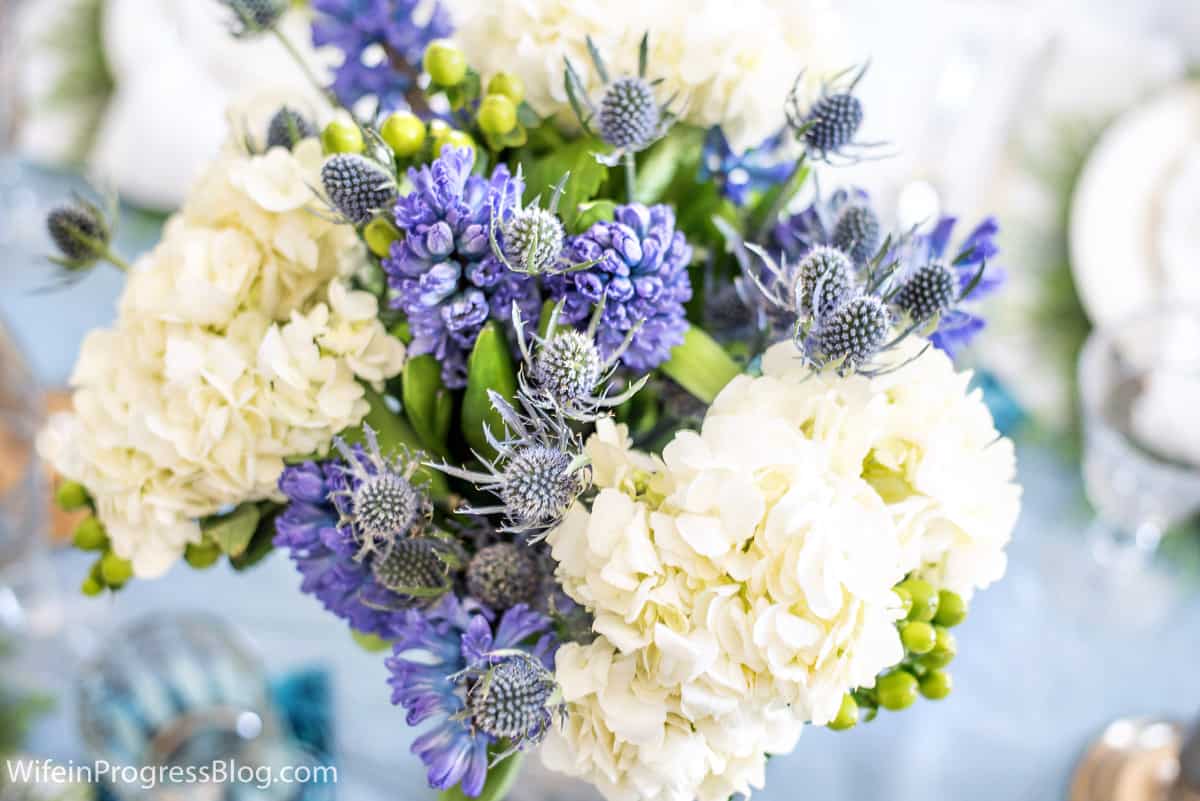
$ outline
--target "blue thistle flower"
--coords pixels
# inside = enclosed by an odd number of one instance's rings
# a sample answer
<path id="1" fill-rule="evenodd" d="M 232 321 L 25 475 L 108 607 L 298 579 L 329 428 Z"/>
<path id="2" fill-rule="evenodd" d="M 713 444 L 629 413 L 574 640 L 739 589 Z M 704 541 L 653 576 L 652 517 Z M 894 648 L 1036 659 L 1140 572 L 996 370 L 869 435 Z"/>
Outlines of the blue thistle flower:
<path id="1" fill-rule="evenodd" d="M 818 197 L 805 210 L 781 219 L 772 229 L 769 246 L 771 252 L 793 263 L 798 262 L 812 249 L 819 246 L 837 247 L 849 256 L 856 266 L 860 267 L 876 255 L 881 244 L 879 219 L 866 192 L 856 187 L 837 188 L 827 199 Z"/>
<path id="2" fill-rule="evenodd" d="M 231 31 L 236 38 L 245 38 L 255 36 L 273 29 L 288 7 L 287 0 L 219 0 L 231 13 Z"/>
<path id="3" fill-rule="evenodd" d="M 316 130 L 312 123 L 305 116 L 285 105 L 278 110 L 272 117 L 268 125 L 267 142 L 267 148 L 282 147 L 291 150 L 300 140 L 316 135 Z"/>
<path id="4" fill-rule="evenodd" d="M 752 193 L 765 191 L 785 181 L 794 169 L 794 161 L 778 154 L 783 146 L 785 131 L 780 131 L 757 146 L 739 154 L 734 151 L 720 127 L 713 127 L 707 133 L 703 148 L 698 178 L 702 182 L 712 181 L 718 185 L 721 195 L 740 207 L 745 205 Z"/>
<path id="5" fill-rule="evenodd" d="M 587 327 L 594 306 L 603 302 L 604 308 L 596 339 L 606 360 L 621 349 L 632 331 L 633 335 L 619 361 L 625 366 L 644 373 L 668 360 L 672 348 L 682 343 L 687 327 L 684 304 L 693 296 L 687 268 L 692 258 L 692 248 L 675 226 L 674 210 L 662 204 L 649 207 L 637 203 L 616 207 L 613 221 L 597 221 L 585 232 L 569 239 L 567 256 L 576 263 L 594 262 L 591 268 L 546 277 L 545 286 L 552 297 L 564 299 L 562 318 L 577 328 Z"/>
<path id="6" fill-rule="evenodd" d="M 471 175 L 475 151 L 464 148 L 448 148 L 430 165 L 408 170 L 413 192 L 400 198 L 395 207 L 394 220 L 405 237 L 392 245 L 390 255 L 381 262 L 392 291 L 391 305 L 406 312 L 413 337 L 409 352 L 413 356 L 432 352 L 442 364 L 442 379 L 449 388 L 461 388 L 466 383 L 466 358 L 484 324 L 490 318 L 510 322 L 512 305 L 516 302 L 524 319 L 536 325 L 542 303 L 535 278 L 507 269 L 490 247 L 495 217 L 501 230 L 516 208 L 523 189 L 521 177 L 512 178 L 504 165 L 497 166 L 489 179 Z"/>
<path id="7" fill-rule="evenodd" d="M 413 743 L 412 750 L 425 764 L 430 787 L 443 791 L 458 785 L 468 798 L 481 794 L 489 766 L 489 748 L 504 737 L 518 747 L 538 742 L 545 731 L 546 717 L 539 712 L 551 706 L 553 694 L 546 685 L 557 646 L 548 617 L 520 603 L 499 616 L 474 600 L 447 595 L 433 609 L 404 613 L 392 656 L 386 660 L 393 704 L 404 707 L 409 726 L 431 721 L 433 726 Z M 511 662 L 520 666 L 500 673 L 500 665 Z"/>
<path id="8" fill-rule="evenodd" d="M 497 456 L 493 461 L 480 456 L 485 472 L 442 463 L 429 465 L 451 476 L 473 483 L 480 490 L 494 495 L 501 503 L 485 507 L 460 507 L 459 513 L 475 515 L 503 514 L 505 521 L 504 531 L 535 534 L 534 539 L 561 522 L 574 502 L 591 484 L 591 466 L 578 436 L 560 415 L 553 416 L 532 403 L 524 404 L 526 414 L 521 414 L 505 399 L 494 391 L 488 390 L 491 405 L 499 414 L 504 424 L 503 438 L 499 438 L 485 426 L 485 437 Z"/>
<path id="9" fill-rule="evenodd" d="M 382 165 L 359 154 L 341 153 L 330 157 L 322 167 L 321 176 L 322 184 L 331 204 L 348 220 L 355 225 L 361 225 L 367 222 L 379 211 L 390 208 L 396 200 L 397 192 L 394 178 Z"/>
<path id="10" fill-rule="evenodd" d="M 496 610 L 505 610 L 520 603 L 531 604 L 542 585 L 544 578 L 539 561 L 527 546 L 501 541 L 482 548 L 471 558 L 465 574 L 467 589 L 470 595 Z"/>
<path id="11" fill-rule="evenodd" d="M 428 501 L 409 484 L 407 464 L 397 473 L 398 462 L 383 462 L 373 444 L 344 449 L 343 458 L 288 466 L 280 477 L 279 488 L 289 501 L 276 520 L 275 545 L 288 549 L 303 578 L 301 590 L 316 597 L 328 611 L 346 620 L 354 630 L 391 639 L 398 635 L 405 610 L 431 602 L 449 590 L 452 574 L 464 561 L 451 542 L 422 535 L 421 529 L 428 511 Z"/>
<path id="12" fill-rule="evenodd" d="M 315 46 L 335 46 L 343 55 L 343 60 L 336 70 L 332 90 L 342 104 L 351 107 L 365 96 L 375 98 L 381 111 L 406 107 L 405 95 L 415 84 L 425 47 L 433 40 L 450 36 L 452 29 L 449 14 L 440 3 L 435 3 L 427 21 L 419 24 L 415 18 L 421 0 L 313 0 L 314 19 L 311 34 Z M 372 60 L 372 50 L 381 51 L 379 60 Z"/>
<path id="13" fill-rule="evenodd" d="M 856 70 L 850 69 L 838 74 L 822 87 L 819 97 L 805 108 L 800 99 L 803 72 L 798 76 L 788 99 L 785 111 L 790 128 L 805 147 L 806 156 L 828 164 L 851 164 L 861 160 L 865 152 L 882 144 L 861 142 L 856 138 L 864 117 L 862 102 L 853 94 L 869 66 L 865 64 Z"/>
<path id="14" fill-rule="evenodd" d="M 943 311 L 937 329 L 930 337 L 931 343 L 954 358 L 986 327 L 986 321 L 967 306 L 997 291 L 1005 282 L 1006 274 L 1002 267 L 991 264 L 999 251 L 996 241 L 999 231 L 997 219 L 989 216 L 979 223 L 956 248 L 951 246 L 952 235 L 957 221 L 955 217 L 944 216 L 927 232 L 914 235 L 900 245 L 894 257 L 899 260 L 898 278 L 900 289 L 896 296 L 899 303 L 907 285 L 916 277 L 920 270 L 936 262 L 944 264 L 955 276 L 955 301 L 952 308 Z"/>

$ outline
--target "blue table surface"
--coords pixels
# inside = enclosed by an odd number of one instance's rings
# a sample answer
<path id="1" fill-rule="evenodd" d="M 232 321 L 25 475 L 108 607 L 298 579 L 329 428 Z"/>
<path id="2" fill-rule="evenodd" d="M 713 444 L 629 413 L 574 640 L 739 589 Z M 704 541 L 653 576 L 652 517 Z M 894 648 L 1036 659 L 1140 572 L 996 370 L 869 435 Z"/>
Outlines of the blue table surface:
<path id="1" fill-rule="evenodd" d="M 1079 487 L 1078 466 L 1036 444 L 1022 441 L 1017 449 L 1026 505 L 1011 547 L 1007 578 L 975 598 L 969 619 L 957 632 L 961 651 L 952 668 L 956 688 L 948 701 L 922 703 L 844 734 L 814 729 L 804 735 L 793 755 L 771 760 L 765 789 L 754 797 L 768 801 L 799 799 L 1029 801 L 1064 798 L 1072 767 L 1088 742 L 1112 717 L 1159 714 L 1186 721 L 1200 710 L 1200 599 L 1192 585 L 1152 566 L 1115 575 L 1098 568 L 1087 534 L 1089 515 Z M 430 799 L 419 762 L 406 751 L 414 736 L 388 698 L 382 657 L 353 647 L 344 626 L 300 592 L 291 562 L 277 554 L 246 576 L 220 568 L 201 573 L 177 566 L 163 581 L 136 582 L 110 599 L 82 599 L 73 590 L 86 571 L 86 556 L 60 552 L 50 562 L 61 583 L 66 636 L 35 644 L 21 657 L 25 678 L 62 693 L 60 712 L 37 728 L 30 749 L 62 760 L 84 756 L 74 725 L 69 689 L 75 655 L 103 645 L 105 631 L 150 610 L 203 609 L 237 620 L 254 638 L 272 671 L 322 663 L 334 680 L 336 734 L 342 765 L 340 798 Z M 13 207 L 15 193 L 27 210 L 0 216 L 0 310 L 29 350 L 37 372 L 48 385 L 60 384 L 69 373 L 80 338 L 87 330 L 110 320 L 121 276 L 103 269 L 58 294 L 29 294 L 53 274 L 33 257 L 48 247 L 40 228 L 45 207 L 73 185 L 73 180 L 0 161 L 0 210 Z M 554 785 L 535 767 L 513 793 L 516 799 L 592 797 L 576 784 Z M 127 227 L 118 246 L 131 255 L 153 241 L 153 225 Z"/>

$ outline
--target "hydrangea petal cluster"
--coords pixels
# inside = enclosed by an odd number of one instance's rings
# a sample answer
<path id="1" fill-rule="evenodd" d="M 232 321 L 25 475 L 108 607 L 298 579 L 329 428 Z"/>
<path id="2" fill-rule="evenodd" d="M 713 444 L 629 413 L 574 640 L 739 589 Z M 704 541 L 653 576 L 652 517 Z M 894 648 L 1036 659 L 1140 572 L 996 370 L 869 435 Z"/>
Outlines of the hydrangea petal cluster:
<path id="1" fill-rule="evenodd" d="M 944 260 L 957 275 L 959 293 L 965 291 L 983 264 L 987 263 L 980 281 L 966 300 L 969 303 L 983 299 L 1000 288 L 1006 282 L 1006 274 L 1002 267 L 991 263 L 999 251 L 996 241 L 1000 227 L 995 217 L 987 217 L 977 225 L 957 247 L 950 246 L 957 219 L 944 215 L 928 232 L 915 235 L 900 251 L 903 278 L 933 261 Z M 985 319 L 960 305 L 942 317 L 937 329 L 930 338 L 934 345 L 954 357 L 986 327 Z"/>
<path id="2" fill-rule="evenodd" d="M 448 595 L 429 611 L 410 610 L 404 614 L 392 656 L 385 662 L 391 674 L 392 703 L 405 708 L 408 726 L 432 722 L 432 726 L 413 743 L 412 750 L 426 765 L 429 785 L 443 791 L 458 785 L 469 798 L 481 794 L 489 765 L 488 749 L 496 740 L 472 724 L 467 708 L 468 685 L 454 681 L 454 675 L 489 664 L 489 654 L 508 649 L 522 649 L 540 660 L 547 669 L 553 669 L 556 641 L 550 630 L 550 618 L 519 603 L 499 616 L 474 600 Z"/>
<path id="3" fill-rule="evenodd" d="M 535 326 L 540 312 L 540 297 L 535 279 L 507 269 L 491 250 L 489 235 L 494 214 L 506 221 L 518 205 L 524 184 L 510 175 L 506 166 L 498 166 L 488 179 L 470 174 L 474 161 L 473 149 L 448 148 L 430 165 L 408 171 L 413 190 L 399 200 L 395 209 L 395 222 L 406 237 L 392 245 L 391 254 L 382 261 L 393 295 L 392 305 L 406 313 L 413 337 L 410 347 L 413 355 L 433 353 L 442 364 L 442 378 L 450 389 L 465 386 L 466 358 L 487 319 L 511 321 L 513 302 L 519 306 L 523 318 Z"/>
<path id="4" fill-rule="evenodd" d="M 802 67 L 815 88 L 821 77 L 839 70 L 841 27 L 829 5 L 815 0 L 750 0 L 739 4 L 735 15 L 722 0 L 705 0 L 691 4 L 683 14 L 675 0 L 614 0 L 602 4 L 549 0 L 500 0 L 483 4 L 469 0 L 449 0 L 456 39 L 482 74 L 511 71 L 524 80 L 527 101 L 543 116 L 554 116 L 569 124 L 572 115 L 563 79 L 564 58 L 579 69 L 586 93 L 597 93 L 604 82 L 592 67 L 585 40 L 590 36 L 607 61 L 612 75 L 636 75 L 639 40 L 650 31 L 649 62 L 656 78 L 664 79 L 655 91 L 662 97 L 677 95 L 688 103 L 682 121 L 705 128 L 722 125 L 733 149 L 741 151 L 762 141 L 779 129 L 781 104 Z"/>
<path id="5" fill-rule="evenodd" d="M 200 179 L 181 212 L 168 222 L 162 242 L 130 271 L 114 327 L 92 332 L 84 342 L 73 377 L 74 411 L 52 419 L 39 443 L 43 456 L 65 476 L 87 485 L 118 556 L 132 560 L 135 573 L 146 578 L 163 573 L 201 533 L 195 520 L 244 501 L 275 497 L 285 458 L 325 448 L 334 433 L 361 420 L 369 408 L 359 378 L 375 383 L 400 372 L 405 348 L 379 324 L 374 296 L 348 290 L 338 277 L 354 270 L 364 256 L 352 229 L 330 223 L 311 212 L 312 189 L 319 163 L 319 143 L 307 139 L 292 153 L 280 147 L 256 157 L 229 149 Z"/>
<path id="6" fill-rule="evenodd" d="M 643 371 L 653 369 L 668 359 L 672 348 L 682 343 L 688 326 L 683 305 L 693 296 L 687 269 L 693 250 L 675 226 L 674 212 L 669 206 L 632 204 L 615 208 L 613 221 L 599 221 L 568 242 L 568 258 L 575 263 L 598 262 L 588 269 L 547 277 L 545 284 L 552 297 L 565 299 L 561 318 L 579 328 L 587 327 L 594 306 L 604 300 L 604 309 L 596 340 L 605 358 L 620 350 L 630 332 L 640 325 L 619 361 L 629 368 Z"/>
<path id="7" fill-rule="evenodd" d="M 557 675 L 569 705 L 569 723 L 545 747 L 547 765 L 595 783 L 608 798 L 723 799 L 761 783 L 763 755 L 789 749 L 804 722 L 825 723 L 835 717 L 845 691 L 867 685 L 904 655 L 894 622 L 901 613 L 892 587 L 910 572 L 967 597 L 1005 572 L 1004 550 L 1020 507 L 1012 444 L 999 438 L 978 392 L 967 393 L 968 373 L 956 373 L 948 357 L 936 350 L 880 378 L 811 373 L 786 342 L 765 354 L 762 377 L 739 376 L 716 398 L 699 433 L 681 432 L 663 452 L 662 462 L 629 451 L 620 430 L 601 425 L 589 445 L 599 492 L 589 512 L 580 504 L 549 537 L 564 590 L 593 613 L 598 637 L 591 645 L 560 648 Z M 902 362 L 924 344 L 913 340 L 888 356 Z"/>
<path id="8" fill-rule="evenodd" d="M 373 565 L 383 552 L 362 553 L 362 538 L 343 520 L 345 500 L 335 494 L 352 489 L 353 477 L 342 458 L 318 462 L 310 461 L 287 467 L 279 479 L 279 488 L 289 503 L 276 519 L 275 546 L 288 549 L 302 577 L 301 591 L 312 595 L 330 612 L 347 621 L 353 629 L 393 640 L 405 631 L 406 612 L 412 601 L 393 592 L 375 580 Z M 356 448 L 354 454 L 362 469 L 372 472 L 376 469 L 360 448 Z"/>
<path id="9" fill-rule="evenodd" d="M 318 47 L 331 46 L 342 53 L 343 59 L 335 71 L 332 89 L 341 103 L 350 108 L 364 97 L 374 97 L 383 111 L 406 107 L 405 94 L 414 84 L 425 48 L 431 41 L 448 36 L 452 29 L 448 12 L 437 2 L 422 8 L 422 0 L 313 0 L 313 9 L 316 14 L 312 26 L 312 43 Z"/>

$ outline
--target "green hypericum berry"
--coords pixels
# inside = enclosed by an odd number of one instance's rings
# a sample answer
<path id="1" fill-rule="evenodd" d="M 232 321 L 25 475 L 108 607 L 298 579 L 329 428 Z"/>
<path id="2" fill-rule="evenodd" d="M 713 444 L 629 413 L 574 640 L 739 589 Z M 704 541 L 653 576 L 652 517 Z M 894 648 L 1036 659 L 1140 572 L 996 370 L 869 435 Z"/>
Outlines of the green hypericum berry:
<path id="1" fill-rule="evenodd" d="M 909 620 L 914 620 L 928 622 L 932 621 L 937 611 L 938 597 L 936 590 L 928 582 L 918 579 L 909 579 L 901 583 L 900 587 L 908 592 L 912 601 L 912 606 L 907 616 Z"/>
<path id="2" fill-rule="evenodd" d="M 457 85 L 466 76 L 467 64 L 465 55 L 462 51 L 447 40 L 441 39 L 431 42 L 424 53 L 423 64 L 424 68 L 435 85 L 442 87 L 451 87 Z"/>
<path id="3" fill-rule="evenodd" d="M 957 652 L 957 642 L 953 634 L 943 627 L 935 625 L 936 638 L 934 647 L 927 653 L 919 657 L 918 662 L 926 668 L 935 669 L 943 668 L 952 662 Z"/>
<path id="4" fill-rule="evenodd" d="M 104 585 L 99 581 L 89 575 L 82 583 L 80 589 L 83 594 L 90 597 L 95 597 L 102 593 L 104 589 Z"/>
<path id="5" fill-rule="evenodd" d="M 934 618 L 934 623 L 948 628 L 956 626 L 965 620 L 968 610 L 967 604 L 961 596 L 954 592 L 947 590 L 940 590 L 937 613 Z"/>
<path id="6" fill-rule="evenodd" d="M 473 138 L 468 134 L 462 131 L 456 130 L 450 130 L 436 140 L 434 147 L 434 157 L 439 157 L 445 147 L 464 148 L 469 148 L 474 150 L 476 146 Z"/>
<path id="7" fill-rule="evenodd" d="M 391 244 L 400 239 L 400 232 L 386 217 L 376 217 L 367 224 L 363 230 L 363 236 L 370 251 L 380 258 L 390 255 Z"/>
<path id="8" fill-rule="evenodd" d="M 858 721 L 858 706 L 851 694 L 845 694 L 837 715 L 828 725 L 828 728 L 837 731 L 841 731 L 849 729 L 855 726 Z"/>
<path id="9" fill-rule="evenodd" d="M 104 554 L 99 563 L 101 576 L 105 584 L 110 587 L 118 588 L 131 578 L 133 573 L 131 562 L 118 556 L 113 552 L 109 551 Z"/>
<path id="10" fill-rule="evenodd" d="M 221 550 L 216 544 L 206 542 L 198 544 L 189 544 L 186 548 L 184 556 L 187 563 L 195 569 L 205 569 L 215 564 L 221 556 Z"/>
<path id="11" fill-rule="evenodd" d="M 321 135 L 321 139 L 324 151 L 328 154 L 341 153 L 362 153 L 365 147 L 362 131 L 353 122 L 342 119 L 336 119 L 326 126 Z"/>
<path id="12" fill-rule="evenodd" d="M 454 129 L 444 120 L 436 118 L 428 122 L 428 136 L 436 142 L 442 139 Z"/>
<path id="13" fill-rule="evenodd" d="M 901 641 L 908 652 L 916 654 L 923 654 L 928 652 L 934 647 L 936 640 L 936 633 L 934 627 L 929 623 L 918 621 L 909 621 L 901 624 L 900 629 Z"/>
<path id="14" fill-rule="evenodd" d="M 921 695 L 931 700 L 939 700 L 948 696 L 952 690 L 952 676 L 947 672 L 939 669 L 935 669 L 927 672 L 919 681 L 919 688 Z"/>
<path id="15" fill-rule="evenodd" d="M 501 72 L 493 76 L 489 81 L 486 88 L 488 94 L 499 94 L 508 97 L 514 105 L 519 105 L 525 97 L 525 88 L 523 82 L 516 74 Z"/>
<path id="16" fill-rule="evenodd" d="M 480 105 L 477 117 L 480 128 L 487 133 L 498 136 L 506 134 L 513 130 L 517 123 L 517 113 L 516 106 L 511 99 L 502 94 L 489 94 L 483 100 Z"/>
<path id="17" fill-rule="evenodd" d="M 426 138 L 426 128 L 424 122 L 418 117 L 410 112 L 395 112 L 386 118 L 380 129 L 380 134 L 384 141 L 393 151 L 396 155 L 402 158 L 410 157 L 418 153 L 423 146 Z"/>
<path id="18" fill-rule="evenodd" d="M 77 481 L 64 481 L 59 486 L 56 492 L 56 500 L 61 509 L 68 511 L 73 511 L 86 507 L 89 502 L 89 496 L 85 487 Z"/>
<path id="19" fill-rule="evenodd" d="M 880 705 L 889 710 L 897 711 L 907 708 L 915 702 L 918 692 L 918 681 L 912 674 L 901 669 L 878 678 L 876 685 L 876 690 Z"/>
<path id="20" fill-rule="evenodd" d="M 99 520 L 93 516 L 89 516 L 79 523 L 73 534 L 73 543 L 75 547 L 82 550 L 93 551 L 103 550 L 108 545 L 108 539 L 105 531 Z"/>

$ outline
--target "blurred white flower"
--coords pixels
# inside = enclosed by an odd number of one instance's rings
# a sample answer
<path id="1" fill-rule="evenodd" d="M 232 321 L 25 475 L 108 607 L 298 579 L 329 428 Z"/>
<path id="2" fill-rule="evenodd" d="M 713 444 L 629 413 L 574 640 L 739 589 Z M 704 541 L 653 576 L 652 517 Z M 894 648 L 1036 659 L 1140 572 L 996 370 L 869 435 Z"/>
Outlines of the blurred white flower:
<path id="1" fill-rule="evenodd" d="M 564 591 L 592 612 L 597 639 L 584 655 L 561 649 L 557 669 L 571 717 L 547 751 L 547 765 L 597 784 L 608 798 L 722 799 L 760 784 L 764 755 L 789 749 L 804 722 L 825 723 L 835 718 L 845 692 L 873 685 L 878 674 L 904 657 L 895 622 L 901 613 L 893 587 L 912 572 L 967 596 L 1004 573 L 1004 549 L 1020 507 L 1011 442 L 999 438 L 978 393 L 967 393 L 968 374 L 957 374 L 946 356 L 935 350 L 883 378 L 813 376 L 787 342 L 765 354 L 762 377 L 739 376 L 713 401 L 700 433 L 682 432 L 665 448 L 661 462 L 630 451 L 621 427 L 603 425 L 588 443 L 599 491 L 589 510 L 580 503 L 548 537 Z M 903 346 L 896 358 L 912 356 L 919 342 Z"/>
<path id="2" fill-rule="evenodd" d="M 599 4 L 554 0 L 501 0 L 485 4 L 464 0 L 449 0 L 458 42 L 485 77 L 501 70 L 516 73 L 525 83 L 528 101 L 540 114 L 572 120 L 563 78 L 565 57 L 572 62 L 590 91 L 602 86 L 588 55 L 586 39 L 590 35 L 614 75 L 636 72 L 639 41 L 645 32 L 650 32 L 649 77 L 664 79 L 659 88 L 663 100 L 675 93 L 687 103 L 684 121 L 703 127 L 722 125 L 733 147 L 743 149 L 757 144 L 784 126 L 784 99 L 802 68 L 811 82 L 848 66 L 840 21 L 830 3 L 819 0 L 745 0 L 734 9 L 719 0 L 706 0 L 683 7 L 671 0 L 621 0 Z"/>

